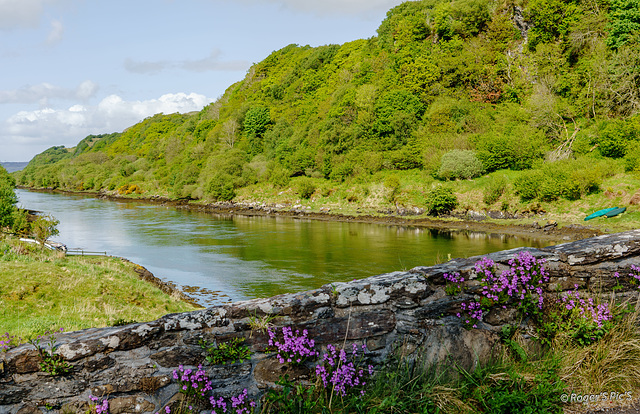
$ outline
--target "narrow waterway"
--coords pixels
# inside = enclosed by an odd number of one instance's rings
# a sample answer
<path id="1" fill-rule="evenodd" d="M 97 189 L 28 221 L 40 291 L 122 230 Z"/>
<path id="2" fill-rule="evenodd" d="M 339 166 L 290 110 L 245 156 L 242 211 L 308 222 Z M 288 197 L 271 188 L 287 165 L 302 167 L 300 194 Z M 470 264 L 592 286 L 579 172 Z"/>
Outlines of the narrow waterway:
<path id="1" fill-rule="evenodd" d="M 419 265 L 432 265 L 449 257 L 465 257 L 523 246 L 541 247 L 550 243 L 528 238 L 472 232 L 451 232 L 421 228 L 273 217 L 222 216 L 146 203 L 97 199 L 93 197 L 17 190 L 20 207 L 50 213 L 60 221 L 59 235 L 53 239 L 72 247 L 92 251 L 105 251 L 110 255 L 124 257 L 147 268 L 162 280 L 176 284 L 205 306 L 316 288 L 331 282 L 353 280 L 392 271 L 409 269 Z"/>

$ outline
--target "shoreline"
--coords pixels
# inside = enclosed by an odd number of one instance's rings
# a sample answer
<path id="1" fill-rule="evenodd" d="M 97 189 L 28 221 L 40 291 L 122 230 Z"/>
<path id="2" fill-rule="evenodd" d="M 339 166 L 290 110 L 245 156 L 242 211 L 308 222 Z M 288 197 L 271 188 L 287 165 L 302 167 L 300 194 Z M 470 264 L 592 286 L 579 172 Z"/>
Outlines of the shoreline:
<path id="1" fill-rule="evenodd" d="M 358 215 L 354 215 L 324 211 L 313 211 L 295 206 L 269 205 L 261 205 L 257 203 L 245 203 L 223 202 L 204 204 L 195 204 L 188 200 L 177 200 L 159 196 L 134 198 L 101 192 L 101 193 L 52 189 L 41 189 L 19 186 L 17 188 L 30 191 L 86 196 L 115 201 L 141 202 L 215 214 L 231 216 L 237 215 L 242 216 L 286 217 L 300 219 L 362 223 L 427 228 L 446 231 L 471 231 L 531 238 L 561 243 L 598 236 L 607 233 L 595 227 L 571 224 L 560 227 L 556 222 L 546 223 L 545 214 L 525 216 L 530 219 L 534 217 L 545 224 L 540 225 L 535 220 L 532 224 L 508 223 L 508 219 L 501 219 L 506 223 L 478 219 L 462 218 L 454 216 L 438 217 L 427 217 L 423 214 L 404 215 L 389 213 L 364 212 Z"/>

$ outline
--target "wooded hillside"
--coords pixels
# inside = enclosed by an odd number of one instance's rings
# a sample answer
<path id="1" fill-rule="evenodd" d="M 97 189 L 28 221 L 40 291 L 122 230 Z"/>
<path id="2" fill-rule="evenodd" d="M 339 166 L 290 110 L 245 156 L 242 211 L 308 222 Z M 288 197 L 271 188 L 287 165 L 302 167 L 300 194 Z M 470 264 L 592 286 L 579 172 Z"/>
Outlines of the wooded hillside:
<path id="1" fill-rule="evenodd" d="M 288 45 L 251 67 L 244 80 L 229 87 L 222 98 L 197 113 L 152 116 L 120 133 L 86 137 L 74 148 L 54 147 L 35 157 L 27 168 L 15 175 L 19 184 L 26 186 L 167 196 L 211 201 L 250 198 L 259 191 L 289 192 L 300 198 L 327 197 L 337 188 L 350 187 L 341 195 L 365 201 L 378 186 L 387 190 L 385 201 L 419 204 L 419 187 L 405 185 L 410 176 L 423 183 L 479 177 L 501 169 L 505 175 L 493 175 L 485 182 L 484 201 L 489 205 L 509 193 L 520 202 L 577 199 L 599 190 L 607 175 L 640 170 L 640 0 L 535 0 L 525 1 L 461 0 L 408 1 L 390 10 L 374 38 L 318 47 Z"/>

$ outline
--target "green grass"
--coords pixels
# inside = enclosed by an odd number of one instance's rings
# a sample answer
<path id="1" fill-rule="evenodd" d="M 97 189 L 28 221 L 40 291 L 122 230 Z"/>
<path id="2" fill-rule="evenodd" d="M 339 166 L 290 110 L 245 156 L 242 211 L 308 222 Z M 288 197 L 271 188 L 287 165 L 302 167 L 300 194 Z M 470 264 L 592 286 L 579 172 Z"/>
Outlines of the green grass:
<path id="1" fill-rule="evenodd" d="M 68 257 L 56 252 L 42 251 L 36 246 L 24 244 L 13 239 L 0 240 L 0 335 L 6 333 L 23 338 L 62 328 L 67 332 L 92 327 L 109 326 L 122 321 L 148 321 L 156 319 L 164 314 L 194 310 L 193 306 L 166 294 L 156 287 L 139 279 L 134 270 L 134 264 L 112 257 Z"/>
<path id="2" fill-rule="evenodd" d="M 383 184 L 389 175 L 396 175 L 400 182 L 400 192 L 397 199 L 400 208 L 426 207 L 425 195 L 436 185 L 451 186 L 459 202 L 458 213 L 466 211 L 505 210 L 510 213 L 544 211 L 543 215 L 533 215 L 527 218 L 514 219 L 486 219 L 487 222 L 506 225 L 521 224 L 529 225 L 535 222 L 556 221 L 560 227 L 575 224 L 587 226 L 609 233 L 638 228 L 640 221 L 640 206 L 630 203 L 633 196 L 640 191 L 640 174 L 623 172 L 622 160 L 605 160 L 610 171 L 602 177 L 599 190 L 574 201 L 561 197 L 553 201 L 522 201 L 514 190 L 514 181 L 527 171 L 500 170 L 471 180 L 442 181 L 434 179 L 428 172 L 419 170 L 395 171 L 381 171 L 373 175 L 353 177 L 341 183 L 320 179 L 311 179 L 316 186 L 316 192 L 307 200 L 302 199 L 296 191 L 298 177 L 292 179 L 287 187 L 278 189 L 265 182 L 239 189 L 235 202 L 260 202 L 270 205 L 280 204 L 288 208 L 298 205 L 310 207 L 309 211 L 314 212 L 328 209 L 335 214 L 359 215 L 363 214 L 380 215 L 384 212 L 395 211 L 396 205 L 388 199 L 389 189 Z M 506 182 L 505 191 L 496 201 L 489 205 L 484 202 L 484 195 L 493 181 L 503 176 Z M 600 209 L 613 206 L 627 207 L 627 212 L 612 218 L 598 218 L 585 222 L 584 217 Z M 418 217 L 428 217 L 427 213 Z M 196 200 L 195 204 L 205 203 Z"/>

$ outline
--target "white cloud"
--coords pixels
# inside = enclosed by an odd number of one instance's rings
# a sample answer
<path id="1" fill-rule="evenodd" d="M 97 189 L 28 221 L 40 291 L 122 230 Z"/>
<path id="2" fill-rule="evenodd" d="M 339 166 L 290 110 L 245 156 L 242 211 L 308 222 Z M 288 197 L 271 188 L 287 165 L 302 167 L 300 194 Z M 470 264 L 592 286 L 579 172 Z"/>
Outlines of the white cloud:
<path id="1" fill-rule="evenodd" d="M 59 4 L 68 2 L 68 0 L 0 0 L 0 30 L 10 30 L 24 28 L 35 28 L 40 26 L 45 10 L 45 6 Z"/>
<path id="2" fill-rule="evenodd" d="M 159 98 L 142 101 L 126 101 L 116 95 L 111 95 L 105 98 L 96 106 L 89 106 L 77 104 L 65 109 L 58 109 L 48 108 L 32 111 L 21 111 L 10 117 L 0 126 L 0 136 L 5 136 L 7 142 L 2 142 L 3 149 L 7 154 L 17 152 L 17 146 L 27 146 L 38 145 L 45 148 L 56 145 L 73 146 L 83 138 L 90 134 L 108 133 L 116 131 L 121 131 L 145 118 L 161 112 L 168 114 L 178 112 L 184 113 L 199 110 L 214 100 L 198 94 L 175 93 L 163 95 Z M 26 156 L 12 156 L 11 159 L 23 159 L 30 158 L 36 154 L 31 153 Z"/>
<path id="3" fill-rule="evenodd" d="M 38 26 L 43 12 L 43 6 L 46 0 L 0 0 L 0 29 L 10 30 L 18 28 L 29 27 L 33 28 Z"/>
<path id="4" fill-rule="evenodd" d="M 94 96 L 99 88 L 98 84 L 88 80 L 82 82 L 79 86 L 74 89 L 62 88 L 45 82 L 37 85 L 28 85 L 18 89 L 6 91 L 0 91 L 0 104 L 13 103 L 40 103 L 46 106 L 50 99 L 54 99 L 75 100 L 79 99 L 84 101 Z"/>
<path id="5" fill-rule="evenodd" d="M 64 27 L 62 23 L 58 20 L 53 20 L 51 23 L 51 30 L 47 38 L 46 43 L 51 46 L 55 45 L 61 41 L 63 37 L 64 31 Z"/>
<path id="6" fill-rule="evenodd" d="M 221 60 L 222 52 L 218 49 L 214 49 L 207 57 L 200 59 L 194 60 L 172 61 L 168 60 L 162 61 L 135 61 L 131 58 L 127 58 L 124 63 L 124 68 L 130 72 L 140 74 L 155 74 L 167 70 L 177 69 L 195 72 L 218 71 L 244 71 L 248 69 L 251 64 L 247 61 L 242 60 L 228 61 Z"/>

